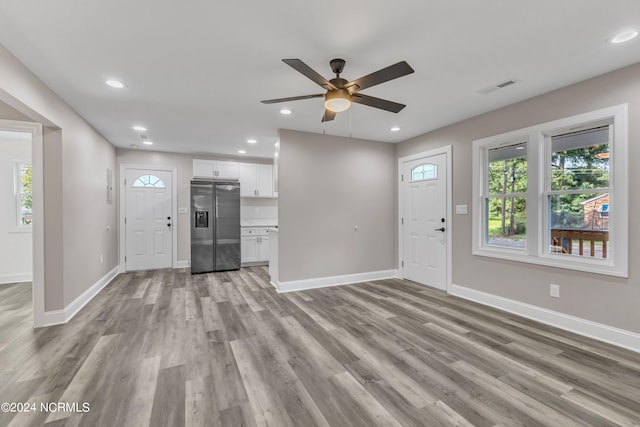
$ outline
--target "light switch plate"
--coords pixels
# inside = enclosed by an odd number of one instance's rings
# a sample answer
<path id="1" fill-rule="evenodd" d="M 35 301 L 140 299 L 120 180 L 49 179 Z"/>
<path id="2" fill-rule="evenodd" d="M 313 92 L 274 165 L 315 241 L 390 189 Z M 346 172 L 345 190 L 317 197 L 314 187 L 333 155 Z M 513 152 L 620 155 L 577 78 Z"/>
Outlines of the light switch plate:
<path id="1" fill-rule="evenodd" d="M 456 205 L 456 215 L 464 215 L 468 214 L 468 212 L 467 205 L 465 204 L 461 205 Z"/>
<path id="2" fill-rule="evenodd" d="M 188 214 L 189 212 L 189 208 L 187 207 L 182 207 L 178 209 L 178 213 L 181 214 Z"/>

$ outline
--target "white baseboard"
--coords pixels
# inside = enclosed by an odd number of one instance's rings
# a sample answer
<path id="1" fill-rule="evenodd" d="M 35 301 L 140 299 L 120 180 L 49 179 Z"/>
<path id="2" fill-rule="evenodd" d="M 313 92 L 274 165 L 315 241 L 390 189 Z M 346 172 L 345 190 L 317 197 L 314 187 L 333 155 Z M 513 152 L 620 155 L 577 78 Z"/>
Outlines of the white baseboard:
<path id="1" fill-rule="evenodd" d="M 23 282 L 31 282 L 33 279 L 33 273 L 21 273 L 19 274 L 12 274 L 0 275 L 0 284 L 18 283 Z"/>
<path id="2" fill-rule="evenodd" d="M 278 293 L 282 293 L 305 290 L 328 287 L 350 284 L 368 281 L 394 278 L 398 278 L 398 270 L 385 270 L 383 271 L 369 272 L 309 279 L 272 283 L 276 289 Z"/>
<path id="3" fill-rule="evenodd" d="M 449 293 L 456 296 L 506 311 L 533 320 L 605 342 L 640 353 L 640 334 L 606 325 L 528 304 L 454 284 L 451 288 Z"/>
<path id="4" fill-rule="evenodd" d="M 43 316 L 43 324 L 38 326 L 50 326 L 67 323 L 71 319 L 90 301 L 105 287 L 118 275 L 121 267 L 117 266 L 101 278 L 62 310 L 46 311 Z"/>
<path id="5" fill-rule="evenodd" d="M 190 260 L 178 260 L 177 262 L 177 266 L 174 268 L 189 268 L 190 266 Z"/>

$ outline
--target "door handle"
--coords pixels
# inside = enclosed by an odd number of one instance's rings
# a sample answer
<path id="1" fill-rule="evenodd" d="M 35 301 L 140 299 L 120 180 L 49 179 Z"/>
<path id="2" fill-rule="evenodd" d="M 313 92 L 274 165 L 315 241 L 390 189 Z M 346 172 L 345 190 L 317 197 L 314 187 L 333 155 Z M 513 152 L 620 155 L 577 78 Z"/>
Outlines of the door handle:
<path id="1" fill-rule="evenodd" d="M 438 231 L 443 232 L 445 231 L 445 227 L 440 227 L 442 228 L 438 228 L 434 229 L 434 231 Z"/>

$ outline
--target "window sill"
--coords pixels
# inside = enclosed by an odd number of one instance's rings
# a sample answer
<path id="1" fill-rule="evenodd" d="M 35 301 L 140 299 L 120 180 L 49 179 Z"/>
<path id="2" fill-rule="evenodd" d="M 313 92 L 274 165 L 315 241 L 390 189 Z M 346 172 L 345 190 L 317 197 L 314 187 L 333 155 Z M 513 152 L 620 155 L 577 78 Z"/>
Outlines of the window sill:
<path id="1" fill-rule="evenodd" d="M 32 227 L 30 226 L 21 226 L 23 227 L 17 226 L 13 226 L 15 227 L 10 227 L 8 230 L 9 233 L 32 233 Z"/>
<path id="2" fill-rule="evenodd" d="M 521 262 L 549 267 L 552 267 L 610 276 L 628 278 L 628 268 L 615 266 L 611 260 L 607 260 L 587 258 L 579 258 L 568 255 L 554 255 L 544 254 L 540 256 L 536 256 L 530 255 L 523 251 L 505 250 L 497 248 L 477 248 L 472 251 L 473 255 L 478 256 L 494 258 L 510 261 Z"/>

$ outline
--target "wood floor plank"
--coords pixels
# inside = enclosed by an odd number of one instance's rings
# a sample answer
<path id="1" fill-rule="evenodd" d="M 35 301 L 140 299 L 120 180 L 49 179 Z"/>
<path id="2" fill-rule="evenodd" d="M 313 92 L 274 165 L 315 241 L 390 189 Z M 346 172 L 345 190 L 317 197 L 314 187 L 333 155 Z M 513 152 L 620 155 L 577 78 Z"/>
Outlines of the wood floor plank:
<path id="1" fill-rule="evenodd" d="M 256 266 L 228 272 L 191 275 L 188 268 L 125 273 L 118 276 L 67 324 L 32 330 L 31 288 L 30 284 L 0 285 L 0 402 L 87 402 L 91 409 L 89 413 L 74 412 L 0 413 L 0 425 L 23 426 L 267 426 L 453 426 L 639 426 L 640 414 L 640 354 L 599 342 L 399 279 L 380 280 L 344 286 L 278 294 L 269 282 L 267 266 Z"/>
<path id="2" fill-rule="evenodd" d="M 351 374 L 346 372 L 335 375 L 331 378 L 336 384 L 343 388 L 359 407 L 367 414 L 368 418 L 372 420 L 372 425 L 381 426 L 379 427 L 394 426 L 401 427 L 401 425 L 379 402 L 364 389 L 361 384 L 356 381 Z"/>
<path id="3" fill-rule="evenodd" d="M 179 365 L 160 370 L 158 375 L 151 414 L 150 426 L 168 427 L 184 425 L 185 419 L 186 385 L 185 365 Z"/>

